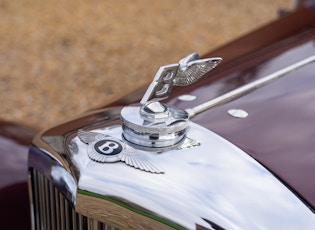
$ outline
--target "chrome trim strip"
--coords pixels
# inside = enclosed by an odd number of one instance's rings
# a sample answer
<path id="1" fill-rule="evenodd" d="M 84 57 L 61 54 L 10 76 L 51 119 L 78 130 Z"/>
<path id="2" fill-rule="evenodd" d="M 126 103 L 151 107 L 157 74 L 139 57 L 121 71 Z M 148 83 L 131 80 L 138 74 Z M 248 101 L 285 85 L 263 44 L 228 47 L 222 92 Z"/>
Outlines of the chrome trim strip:
<path id="1" fill-rule="evenodd" d="M 186 112 L 188 112 L 190 118 L 194 117 L 196 115 L 216 106 L 226 102 L 230 101 L 247 93 L 253 90 L 261 87 L 277 79 L 278 79 L 284 75 L 303 66 L 315 61 L 315 55 L 313 55 L 298 62 L 292 65 L 288 66 L 262 78 L 250 83 L 229 92 L 218 97 L 201 104 L 196 106 L 195 107 L 186 109 Z"/>

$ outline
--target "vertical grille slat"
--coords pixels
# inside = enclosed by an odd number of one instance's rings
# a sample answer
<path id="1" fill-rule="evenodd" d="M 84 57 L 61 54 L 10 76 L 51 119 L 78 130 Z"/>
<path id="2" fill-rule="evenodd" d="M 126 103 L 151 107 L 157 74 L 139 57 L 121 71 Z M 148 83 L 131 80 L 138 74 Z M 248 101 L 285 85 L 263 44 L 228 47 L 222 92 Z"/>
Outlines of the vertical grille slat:
<path id="1" fill-rule="evenodd" d="M 66 216 L 65 221 L 65 228 L 66 230 L 70 230 L 70 229 L 72 225 L 72 215 L 70 215 L 70 213 L 69 206 L 67 202 L 64 203 L 65 207 L 65 218 Z"/>
<path id="2" fill-rule="evenodd" d="M 44 197 L 45 201 L 44 205 L 45 209 L 46 216 L 45 214 L 46 224 L 47 230 L 51 230 L 51 217 L 50 219 L 51 213 L 51 209 L 49 203 L 50 205 L 50 200 L 49 187 L 48 180 L 44 180 L 43 178 L 44 186 Z"/>
<path id="3" fill-rule="evenodd" d="M 52 229 L 56 229 L 56 206 L 54 200 L 55 202 L 55 194 L 53 186 L 50 182 L 49 185 L 49 195 L 50 193 L 49 199 L 50 197 L 49 202 L 51 211 L 50 213 L 51 225 Z"/>
<path id="4" fill-rule="evenodd" d="M 65 202 L 63 197 L 62 194 L 59 193 L 58 199 L 59 198 L 60 218 L 61 230 L 65 230 L 65 223 L 66 225 L 65 218 L 65 213 L 64 206 L 65 206 L 64 202 Z"/>
<path id="5" fill-rule="evenodd" d="M 72 220 L 72 230 L 77 230 L 78 229 L 77 224 L 77 213 L 73 210 L 75 209 L 71 209 L 71 214 L 72 218 L 71 216 Z"/>
<path id="6" fill-rule="evenodd" d="M 57 228 L 55 229 L 61 229 L 60 211 L 58 210 L 60 210 L 59 195 L 59 194 L 56 188 L 54 188 L 54 196 L 55 200 L 54 201 L 56 208 L 56 213 L 55 211 L 56 219 L 56 224 Z"/>
<path id="7" fill-rule="evenodd" d="M 38 230 L 41 229 L 56 230 L 54 229 L 63 230 L 108 230 L 108 229 L 115 230 L 119 229 L 108 224 L 100 222 L 92 218 L 89 218 L 79 213 L 77 213 L 70 203 L 58 189 L 45 177 L 35 169 L 31 169 L 30 173 L 31 177 L 31 182 L 33 207 L 34 225 L 34 229 Z"/>
<path id="8" fill-rule="evenodd" d="M 83 228 L 83 220 L 81 215 L 79 213 L 78 218 L 78 226 L 79 228 L 77 229 L 81 230 L 85 230 Z"/>
<path id="9" fill-rule="evenodd" d="M 43 180 L 44 180 L 43 176 L 39 175 L 38 182 L 39 180 L 39 185 L 41 189 L 39 191 L 39 199 L 40 213 L 41 221 L 40 219 L 41 225 L 42 227 L 46 227 L 46 223 L 45 208 L 44 191 Z"/>
<path id="10" fill-rule="evenodd" d="M 40 214 L 40 208 L 39 203 L 40 205 L 39 194 L 39 189 L 36 189 L 39 187 L 38 182 L 38 176 L 39 175 L 35 174 L 33 176 L 33 195 L 34 205 L 33 203 L 34 211 L 34 224 L 36 228 L 36 229 L 40 229 L 40 219 L 41 221 Z"/>

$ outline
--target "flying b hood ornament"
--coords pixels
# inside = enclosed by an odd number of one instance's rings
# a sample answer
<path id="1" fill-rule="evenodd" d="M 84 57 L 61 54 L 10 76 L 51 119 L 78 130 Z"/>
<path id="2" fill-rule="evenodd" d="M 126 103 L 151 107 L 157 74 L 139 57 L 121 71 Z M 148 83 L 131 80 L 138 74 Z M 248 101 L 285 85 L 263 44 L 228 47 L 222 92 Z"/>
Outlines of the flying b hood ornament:
<path id="1" fill-rule="evenodd" d="M 173 86 L 186 86 L 195 82 L 221 62 L 221 58 L 198 59 L 198 54 L 194 53 L 179 61 L 179 63 L 161 66 L 155 76 L 153 81 L 148 88 L 140 103 L 127 106 L 121 110 L 122 129 L 121 138 L 114 137 L 108 133 L 108 135 L 95 132 L 78 131 L 78 136 L 81 142 L 88 144 L 88 157 L 95 162 L 104 163 L 123 162 L 128 165 L 141 170 L 154 173 L 165 173 L 154 162 L 153 156 L 152 152 L 159 153 L 175 149 L 183 149 L 198 146 L 199 142 L 187 137 L 189 114 L 184 110 L 172 108 L 158 101 L 165 99 L 169 96 Z M 158 157 L 157 153 L 154 157 Z"/>
<path id="2" fill-rule="evenodd" d="M 123 138 L 128 144 L 138 149 L 161 152 L 179 147 L 182 144 L 186 137 L 189 115 L 185 110 L 180 110 L 172 108 L 158 101 L 168 98 L 170 94 L 173 86 L 186 86 L 195 82 L 220 63 L 222 58 L 215 58 L 199 59 L 198 53 L 192 53 L 178 62 L 180 63 L 167 65 L 160 67 L 139 104 L 127 106 L 122 109 L 121 114 L 123 125 Z"/>
<path id="3" fill-rule="evenodd" d="M 215 58 L 199 59 L 199 55 L 197 53 L 193 53 L 180 60 L 179 63 L 161 66 L 157 72 L 153 80 L 142 99 L 140 103 L 144 106 L 149 100 L 155 101 L 159 101 L 167 98 L 170 94 L 173 86 L 187 86 L 197 81 L 208 72 L 217 66 L 221 62 L 222 58 Z"/>

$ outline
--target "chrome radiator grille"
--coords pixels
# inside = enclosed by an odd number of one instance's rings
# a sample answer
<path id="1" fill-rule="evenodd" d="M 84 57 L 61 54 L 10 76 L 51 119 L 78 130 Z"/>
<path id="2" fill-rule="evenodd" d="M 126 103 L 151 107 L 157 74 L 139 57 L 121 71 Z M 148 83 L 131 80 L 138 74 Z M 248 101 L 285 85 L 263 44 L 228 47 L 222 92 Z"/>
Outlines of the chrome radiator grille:
<path id="1" fill-rule="evenodd" d="M 49 180 L 36 170 L 34 169 L 30 171 L 31 179 L 32 198 L 33 224 L 33 229 L 39 229 L 52 230 L 56 229 L 65 230 L 111 230 L 118 229 L 112 226 L 87 217 L 76 212 L 70 203 L 67 199 L 65 199 L 64 195 L 57 190 Z"/>

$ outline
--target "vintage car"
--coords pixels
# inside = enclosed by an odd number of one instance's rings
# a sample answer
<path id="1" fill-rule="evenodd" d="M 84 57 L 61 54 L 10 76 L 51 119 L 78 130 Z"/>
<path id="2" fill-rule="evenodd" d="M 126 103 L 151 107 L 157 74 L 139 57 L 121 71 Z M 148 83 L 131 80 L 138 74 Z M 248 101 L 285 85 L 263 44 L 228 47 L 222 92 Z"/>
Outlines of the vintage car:
<path id="1" fill-rule="evenodd" d="M 138 91 L 114 103 L 89 111 L 62 124 L 35 135 L 36 130 L 5 122 L 0 122 L 1 176 L 0 185 L 1 213 L 1 229 L 72 229 L 282 229 L 315 229 L 315 107 L 311 104 L 315 97 L 315 39 L 315 13 L 312 1 L 304 1 L 292 12 L 287 13 L 276 21 L 205 55 L 200 60 L 196 53 L 189 55 L 178 62 L 160 67 L 149 87 Z"/>

